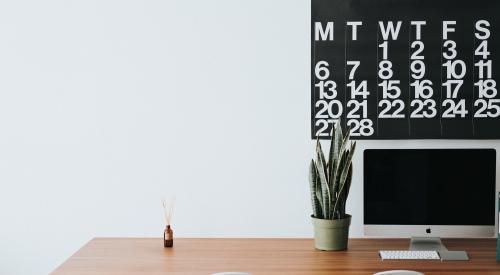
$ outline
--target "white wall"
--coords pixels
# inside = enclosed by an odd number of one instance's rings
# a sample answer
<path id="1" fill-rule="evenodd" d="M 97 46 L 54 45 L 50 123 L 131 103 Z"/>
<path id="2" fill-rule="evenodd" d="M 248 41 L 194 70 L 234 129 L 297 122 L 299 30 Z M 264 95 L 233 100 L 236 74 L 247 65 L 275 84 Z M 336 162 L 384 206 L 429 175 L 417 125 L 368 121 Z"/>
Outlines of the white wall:
<path id="1" fill-rule="evenodd" d="M 68 1 L 31 1 L 0 1 L 0 274 L 47 274 L 94 236 L 161 236 L 163 227 L 160 197 L 175 194 L 178 199 L 173 219 L 176 236 L 253 236 L 308 237 L 312 235 L 307 177 L 308 159 L 312 156 L 313 145 L 309 138 L 309 50 L 310 1 L 263 0 L 133 1 L 104 0 Z M 361 151 L 365 148 L 394 147 L 500 147 L 498 141 L 372 141 L 359 143 L 352 193 L 348 207 L 353 216 L 352 236 L 362 236 Z"/>

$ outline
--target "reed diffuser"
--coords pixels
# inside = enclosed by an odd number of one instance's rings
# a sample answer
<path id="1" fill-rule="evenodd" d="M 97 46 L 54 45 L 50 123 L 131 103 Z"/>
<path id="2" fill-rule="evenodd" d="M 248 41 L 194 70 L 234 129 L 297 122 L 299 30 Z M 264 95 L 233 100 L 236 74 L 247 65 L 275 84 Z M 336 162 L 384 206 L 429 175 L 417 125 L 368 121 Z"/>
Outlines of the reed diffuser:
<path id="1" fill-rule="evenodd" d="M 174 208 L 175 198 L 172 198 L 168 200 L 162 198 L 162 204 L 164 212 L 164 217 L 166 225 L 165 229 L 164 230 L 164 247 L 172 247 L 173 245 L 173 231 L 171 225 L 171 221 L 173 209 Z"/>

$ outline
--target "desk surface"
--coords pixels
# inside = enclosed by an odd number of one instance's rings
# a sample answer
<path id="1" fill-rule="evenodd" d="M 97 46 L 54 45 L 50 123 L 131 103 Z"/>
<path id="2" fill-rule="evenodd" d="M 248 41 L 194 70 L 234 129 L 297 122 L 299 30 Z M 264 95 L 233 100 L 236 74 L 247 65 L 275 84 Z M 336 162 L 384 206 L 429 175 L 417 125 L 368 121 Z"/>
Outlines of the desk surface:
<path id="1" fill-rule="evenodd" d="M 163 248 L 163 240 L 150 238 L 94 238 L 55 270 L 53 274 L 208 274 L 224 271 L 242 271 L 258 274 L 369 274 L 380 271 L 395 269 L 406 269 L 415 270 L 429 274 L 451 274 L 455 271 L 459 271 L 463 274 L 500 274 L 500 263 L 496 263 L 496 239 L 448 239 L 442 240 L 449 250 L 467 250 L 471 261 L 452 262 L 399 260 L 381 261 L 377 254 L 378 250 L 406 250 L 409 244 L 409 239 L 350 239 L 348 251 L 336 252 L 315 251 L 312 239 L 231 239 L 223 238 L 187 239 L 179 238 L 175 239 L 173 248 Z"/>

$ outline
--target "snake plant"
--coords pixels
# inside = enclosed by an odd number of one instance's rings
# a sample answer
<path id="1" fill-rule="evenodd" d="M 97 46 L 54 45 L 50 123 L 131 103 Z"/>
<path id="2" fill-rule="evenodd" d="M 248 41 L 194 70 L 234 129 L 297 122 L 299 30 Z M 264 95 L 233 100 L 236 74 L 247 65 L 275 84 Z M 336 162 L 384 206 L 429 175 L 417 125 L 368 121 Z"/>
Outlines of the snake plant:
<path id="1" fill-rule="evenodd" d="M 317 139 L 316 146 L 316 160 L 312 159 L 310 164 L 309 175 L 311 198 L 313 213 L 313 218 L 334 220 L 335 219 L 342 219 L 346 217 L 345 211 L 346 201 L 348 196 L 352 178 L 352 159 L 355 149 L 356 143 L 349 140 L 349 129 L 343 136 L 341 124 L 339 120 L 332 128 L 328 160 L 327 162 L 319 139 Z"/>

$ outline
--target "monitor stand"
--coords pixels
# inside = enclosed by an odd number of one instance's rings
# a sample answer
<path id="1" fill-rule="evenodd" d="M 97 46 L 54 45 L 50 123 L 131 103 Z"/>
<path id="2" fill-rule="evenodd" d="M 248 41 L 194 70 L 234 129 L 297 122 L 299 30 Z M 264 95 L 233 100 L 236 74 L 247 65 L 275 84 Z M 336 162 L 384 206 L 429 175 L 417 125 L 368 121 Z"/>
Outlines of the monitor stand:
<path id="1" fill-rule="evenodd" d="M 440 238 L 438 237 L 412 237 L 410 242 L 410 246 L 409 250 L 414 251 L 447 251 L 447 249 L 443 244 Z"/>
<path id="2" fill-rule="evenodd" d="M 465 251 L 449 251 L 444 245 L 439 237 L 412 237 L 410 242 L 410 246 L 409 250 L 414 251 L 437 251 L 439 254 L 442 261 L 453 260 L 457 261 L 466 260 L 470 259 Z"/>

